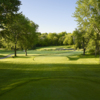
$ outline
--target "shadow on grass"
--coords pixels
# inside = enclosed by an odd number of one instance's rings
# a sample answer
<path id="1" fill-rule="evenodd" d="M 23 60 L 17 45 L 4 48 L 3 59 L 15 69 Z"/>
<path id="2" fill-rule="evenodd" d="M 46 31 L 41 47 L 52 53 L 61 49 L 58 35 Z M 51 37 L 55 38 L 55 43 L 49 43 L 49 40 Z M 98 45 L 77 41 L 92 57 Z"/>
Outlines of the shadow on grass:
<path id="1" fill-rule="evenodd" d="M 79 59 L 80 58 L 99 58 L 99 55 L 98 55 L 95 57 L 95 55 L 88 54 L 84 55 L 83 54 L 79 55 Z"/>
<path id="2" fill-rule="evenodd" d="M 7 56 L 1 55 L 0 54 L 0 58 L 5 57 Z"/>
<path id="3" fill-rule="evenodd" d="M 73 79 L 75 83 L 76 82 L 78 81 L 76 80 L 82 80 L 88 82 L 86 83 L 93 82 L 96 84 L 100 84 L 100 65 L 94 64 L 95 65 L 89 64 L 20 64 L 4 63 L 0 62 L 0 96 L 1 96 L 16 88 L 26 84 L 33 81 L 33 82 L 43 80 L 59 79 L 59 80 L 63 79 L 67 80 L 65 79 Z"/>
<path id="4" fill-rule="evenodd" d="M 75 55 L 65 56 L 70 60 L 77 60 L 83 58 L 81 59 L 85 58 L 83 59 L 89 58 L 99 58 L 99 55 L 98 55 L 95 57 L 95 55 L 86 54 L 86 55 L 81 54 L 79 55 Z"/>
<path id="5" fill-rule="evenodd" d="M 0 50 L 0 53 L 3 54 L 9 54 L 15 52 L 12 50 Z"/>
<path id="6" fill-rule="evenodd" d="M 77 56 L 78 57 L 74 56 L 68 56 L 66 57 L 70 60 L 76 60 L 81 59 Z"/>
<path id="7" fill-rule="evenodd" d="M 11 57 L 14 58 L 30 58 L 30 56 L 15 56 L 17 57 L 13 56 Z"/>

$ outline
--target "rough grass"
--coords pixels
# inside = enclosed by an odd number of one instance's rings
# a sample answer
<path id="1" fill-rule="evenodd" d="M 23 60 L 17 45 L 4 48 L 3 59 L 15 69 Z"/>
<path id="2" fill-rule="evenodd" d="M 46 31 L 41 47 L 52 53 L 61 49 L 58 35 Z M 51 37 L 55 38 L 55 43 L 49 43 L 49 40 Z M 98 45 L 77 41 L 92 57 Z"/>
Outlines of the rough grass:
<path id="1" fill-rule="evenodd" d="M 29 50 L 28 53 L 28 57 L 24 56 L 24 53 L 20 53 L 19 52 L 18 57 L 13 58 L 9 58 L 1 60 L 0 61 L 0 100 L 99 100 L 100 98 L 100 94 L 99 96 L 100 90 L 100 72 L 99 57 L 94 58 L 96 57 L 89 55 L 83 56 L 81 51 L 43 51 Z"/>

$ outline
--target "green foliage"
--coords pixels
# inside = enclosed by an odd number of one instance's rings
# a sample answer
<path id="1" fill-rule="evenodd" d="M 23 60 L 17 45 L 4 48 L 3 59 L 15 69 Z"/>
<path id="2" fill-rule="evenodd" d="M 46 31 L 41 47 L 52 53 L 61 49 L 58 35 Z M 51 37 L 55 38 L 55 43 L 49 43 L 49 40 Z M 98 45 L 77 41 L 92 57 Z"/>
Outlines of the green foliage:
<path id="1" fill-rule="evenodd" d="M 19 9 L 20 4 L 21 6 L 21 1 L 19 0 L 0 0 L 0 28 L 4 28 L 4 24 L 5 25 L 12 22 L 12 16 L 14 16 L 15 12 L 16 14 Z"/>
<path id="2" fill-rule="evenodd" d="M 65 37 L 64 41 L 63 42 L 64 45 L 72 45 L 73 43 L 73 37 L 71 33 L 68 33 Z"/>
<path id="3" fill-rule="evenodd" d="M 80 48 L 82 48 L 83 41 L 82 40 L 82 36 L 81 32 L 78 32 L 80 31 L 76 29 L 73 33 L 73 41 L 75 45 L 75 49 Z"/>
<path id="4" fill-rule="evenodd" d="M 57 45 L 58 43 L 58 35 L 55 33 L 49 33 L 47 37 L 48 39 L 49 44 L 52 45 Z"/>
<path id="5" fill-rule="evenodd" d="M 62 33 L 58 33 L 58 36 L 59 38 L 64 36 L 67 35 L 67 32 L 60 32 Z"/>
<path id="6" fill-rule="evenodd" d="M 16 14 L 16 16 L 14 18 L 12 23 L 7 24 L 6 28 L 8 29 L 4 30 L 3 29 L 3 33 L 7 33 L 5 36 L 5 38 L 6 42 L 5 40 L 3 44 L 7 47 L 8 46 L 10 46 L 12 49 L 12 45 L 14 49 L 15 47 L 15 56 L 16 54 L 16 45 L 17 43 L 17 48 L 19 48 L 27 50 L 28 48 L 32 48 L 32 47 L 35 43 L 37 38 L 35 37 L 37 37 L 36 33 L 38 26 L 38 25 L 31 21 L 23 15 L 21 14 Z"/>
<path id="7" fill-rule="evenodd" d="M 83 38 L 87 40 L 84 40 L 85 44 L 84 43 L 85 47 L 86 48 L 90 46 L 87 46 L 87 45 L 90 39 L 91 42 L 91 38 L 93 40 L 95 45 L 95 49 L 92 50 L 96 51 L 100 50 L 99 49 L 100 32 L 100 0 L 87 0 L 89 1 L 85 0 L 79 0 L 75 3 L 77 4 L 76 9 L 76 11 L 74 13 L 74 18 L 75 16 L 77 23 L 78 21 L 78 25 L 79 29 L 82 29 L 80 30 L 85 31 L 85 32 L 84 36 L 82 33 L 81 36 L 85 37 Z M 96 57 L 96 53 L 95 51 L 95 55 Z M 92 44 L 91 45 L 92 47 Z"/>
<path id="8" fill-rule="evenodd" d="M 65 36 L 60 36 L 62 37 L 59 37 L 58 43 L 59 45 L 63 45 L 63 42 L 65 38 Z"/>
<path id="9" fill-rule="evenodd" d="M 67 35 L 67 33 L 66 32 L 62 32 L 60 33 L 56 34 L 58 33 L 46 33 L 38 34 L 38 41 L 36 45 L 39 46 L 50 46 L 63 45 L 65 38 L 68 38 L 68 43 L 66 44 L 71 45 L 73 44 L 73 40 L 72 35 L 71 33 Z"/>
<path id="10" fill-rule="evenodd" d="M 66 35 L 65 38 L 63 42 L 64 45 L 68 45 L 68 37 Z"/>
<path id="11" fill-rule="evenodd" d="M 6 41 L 3 37 L 2 40 L 3 47 L 9 50 L 13 49 L 14 51 L 14 43 L 10 41 L 8 40 L 10 39 L 6 39 Z"/>
<path id="12" fill-rule="evenodd" d="M 37 47 L 38 46 L 47 46 L 48 44 L 47 34 L 48 35 L 47 33 L 45 33 L 38 35 Z"/>
<path id="13" fill-rule="evenodd" d="M 23 33 L 19 40 L 18 39 L 18 44 L 20 47 L 21 48 L 25 50 L 26 52 L 28 48 L 29 49 L 30 49 L 36 44 L 37 38 L 37 34 L 36 33 L 38 26 L 38 25 L 33 22 L 28 20 L 28 23 L 25 23 L 29 25 L 27 28 L 26 26 L 27 30 L 25 29 L 26 30 L 21 30 Z"/>
<path id="14" fill-rule="evenodd" d="M 87 47 L 89 53 L 91 54 L 95 54 L 95 53 L 99 54 L 100 50 L 99 52 L 99 47 L 96 52 L 96 47 L 95 40 L 93 39 L 91 39 L 88 44 Z"/>

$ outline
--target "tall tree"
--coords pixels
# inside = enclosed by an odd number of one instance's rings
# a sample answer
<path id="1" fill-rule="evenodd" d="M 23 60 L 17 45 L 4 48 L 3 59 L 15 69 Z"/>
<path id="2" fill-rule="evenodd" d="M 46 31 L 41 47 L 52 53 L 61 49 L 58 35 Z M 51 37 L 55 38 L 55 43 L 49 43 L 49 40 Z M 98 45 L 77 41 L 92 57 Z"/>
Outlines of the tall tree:
<path id="1" fill-rule="evenodd" d="M 75 16 L 77 23 L 78 21 L 78 27 L 84 30 L 89 34 L 89 35 L 91 39 L 92 35 L 91 33 L 94 33 L 92 31 L 94 30 L 97 34 L 97 39 L 96 37 L 97 43 L 96 41 L 97 45 L 100 38 L 100 0 L 87 0 L 89 1 L 85 0 L 78 0 L 76 4 L 77 4 L 76 10 L 74 14 L 74 18 Z M 98 47 L 95 48 L 98 49 Z"/>
<path id="2" fill-rule="evenodd" d="M 37 41 L 37 31 L 36 33 L 38 26 L 38 25 L 31 21 L 29 21 L 29 23 L 27 27 L 23 29 L 21 35 L 22 35 L 18 41 L 18 45 L 25 50 L 25 54 L 27 57 L 27 49 L 31 49 Z M 25 29 L 25 30 L 24 31 L 24 29 Z"/>
<path id="3" fill-rule="evenodd" d="M 29 19 L 27 19 L 24 15 L 20 14 L 18 14 L 14 17 L 13 22 L 13 23 L 6 24 L 8 25 L 6 26 L 7 28 L 5 32 L 8 32 L 10 34 L 6 34 L 6 39 L 7 39 L 15 44 L 15 49 L 14 47 L 15 51 L 15 57 L 16 55 L 16 45 L 18 40 L 23 36 L 23 32 L 25 33 L 24 35 L 28 33 L 26 33 L 24 32 L 28 30 L 27 28 L 29 27 Z"/>

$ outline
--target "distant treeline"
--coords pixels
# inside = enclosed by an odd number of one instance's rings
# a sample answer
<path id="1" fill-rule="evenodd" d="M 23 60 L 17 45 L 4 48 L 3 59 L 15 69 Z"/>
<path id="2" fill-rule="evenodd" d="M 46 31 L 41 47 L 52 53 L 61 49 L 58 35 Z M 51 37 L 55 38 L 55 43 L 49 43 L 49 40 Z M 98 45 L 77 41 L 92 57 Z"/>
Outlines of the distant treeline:
<path id="1" fill-rule="evenodd" d="M 40 47 L 43 46 L 51 46 L 64 45 L 72 45 L 73 43 L 73 34 L 65 32 L 60 32 L 62 33 L 38 33 L 38 40 L 36 44 L 36 46 Z"/>

